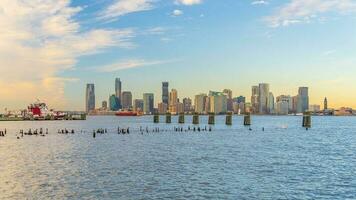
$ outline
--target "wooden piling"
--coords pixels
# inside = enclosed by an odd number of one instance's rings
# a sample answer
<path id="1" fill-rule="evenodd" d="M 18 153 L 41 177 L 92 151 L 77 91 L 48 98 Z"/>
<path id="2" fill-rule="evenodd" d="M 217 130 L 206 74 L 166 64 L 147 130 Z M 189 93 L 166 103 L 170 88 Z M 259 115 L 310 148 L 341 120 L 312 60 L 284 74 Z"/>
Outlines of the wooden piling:
<path id="1" fill-rule="evenodd" d="M 312 124 L 311 117 L 311 112 L 304 112 L 303 115 L 303 122 L 302 126 L 305 128 L 311 128 Z"/>
<path id="2" fill-rule="evenodd" d="M 166 115 L 166 123 L 169 124 L 171 123 L 171 113 L 167 112 Z"/>
<path id="3" fill-rule="evenodd" d="M 244 126 L 250 126 L 251 124 L 251 114 L 250 113 L 246 113 L 244 116 Z"/>
<path id="4" fill-rule="evenodd" d="M 180 113 L 179 116 L 178 123 L 183 124 L 185 123 L 185 117 L 184 112 Z"/>
<path id="5" fill-rule="evenodd" d="M 232 125 L 232 112 L 228 112 L 226 116 L 226 125 Z"/>
<path id="6" fill-rule="evenodd" d="M 199 123 L 199 113 L 194 113 L 193 116 L 193 123 L 194 125 L 198 125 Z"/>
<path id="7" fill-rule="evenodd" d="M 211 113 L 213 112 L 209 113 L 208 122 L 209 125 L 214 125 L 215 123 L 215 113 Z"/>
<path id="8" fill-rule="evenodd" d="M 155 123 L 159 123 L 159 118 L 160 118 L 159 114 L 154 114 L 154 120 L 153 118 L 154 122 Z"/>

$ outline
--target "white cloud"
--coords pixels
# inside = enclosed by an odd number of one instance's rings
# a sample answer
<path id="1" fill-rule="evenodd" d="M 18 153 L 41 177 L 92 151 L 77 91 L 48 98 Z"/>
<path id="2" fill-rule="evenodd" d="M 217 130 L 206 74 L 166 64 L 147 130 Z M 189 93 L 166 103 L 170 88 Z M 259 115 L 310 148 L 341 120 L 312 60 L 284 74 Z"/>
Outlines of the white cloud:
<path id="1" fill-rule="evenodd" d="M 202 0 L 176 0 L 175 3 L 179 5 L 179 4 L 184 5 L 191 5 L 200 4 L 204 1 Z"/>
<path id="2" fill-rule="evenodd" d="M 130 60 L 125 60 L 121 61 L 108 65 L 99 67 L 95 67 L 98 71 L 103 72 L 113 72 L 122 70 L 126 69 L 137 68 L 142 67 L 151 66 L 169 63 L 173 62 L 175 61 L 163 61 L 161 60 L 149 61 L 141 59 L 132 59 Z"/>
<path id="3" fill-rule="evenodd" d="M 0 47 L 0 87 L 1 105 L 6 107 L 9 103 L 14 107 L 25 107 L 27 103 L 31 102 L 37 98 L 48 102 L 50 105 L 62 108 L 66 107 L 66 100 L 64 96 L 64 90 L 65 82 L 77 80 L 70 78 L 63 78 L 58 75 L 65 70 L 72 69 L 76 64 L 78 57 L 85 55 L 93 54 L 108 47 L 114 46 L 125 47 L 131 47 L 130 38 L 134 36 L 134 32 L 130 29 L 118 30 L 113 30 L 97 29 L 85 31 L 80 31 L 80 22 L 74 20 L 74 16 L 83 9 L 79 7 L 70 7 L 70 0 L 29 0 L 25 1 L 15 0 L 0 0 L 0 7 Z"/>
<path id="4" fill-rule="evenodd" d="M 115 0 L 115 2 L 108 7 L 100 14 L 100 18 L 105 19 L 115 19 L 118 17 L 131 13 L 137 12 L 150 10 L 154 8 L 153 4 L 156 0 Z"/>
<path id="5" fill-rule="evenodd" d="M 353 0 L 292 0 L 292 1 L 278 9 L 274 15 L 264 18 L 271 27 L 275 27 L 286 26 L 297 23 L 309 23 L 315 18 L 321 18 L 318 16 L 329 12 L 344 13 L 356 11 L 356 2 Z"/>
<path id="6" fill-rule="evenodd" d="M 269 2 L 265 0 L 258 0 L 254 1 L 250 4 L 255 5 L 265 5 L 269 4 Z"/>
<path id="7" fill-rule="evenodd" d="M 178 16 L 183 15 L 183 11 L 181 10 L 176 9 L 176 11 L 175 9 L 172 13 L 172 16 Z"/>

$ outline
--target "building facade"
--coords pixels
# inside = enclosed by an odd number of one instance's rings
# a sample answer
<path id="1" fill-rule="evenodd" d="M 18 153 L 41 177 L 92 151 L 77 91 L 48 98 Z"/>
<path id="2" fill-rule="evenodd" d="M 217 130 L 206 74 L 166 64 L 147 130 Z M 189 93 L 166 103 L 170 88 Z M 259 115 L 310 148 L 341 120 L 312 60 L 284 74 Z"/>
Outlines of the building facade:
<path id="1" fill-rule="evenodd" d="M 143 110 L 144 114 L 153 114 L 154 110 L 154 94 L 152 93 L 144 93 L 143 96 Z"/>
<path id="2" fill-rule="evenodd" d="M 115 81 L 115 94 L 118 99 L 119 103 L 119 109 L 121 108 L 122 92 L 122 84 L 120 78 L 116 78 Z"/>
<path id="3" fill-rule="evenodd" d="M 95 88 L 94 84 L 87 84 L 86 89 L 86 101 L 85 99 L 86 107 L 86 112 L 89 113 L 91 111 L 95 110 Z"/>
<path id="4" fill-rule="evenodd" d="M 129 91 L 126 91 L 122 92 L 122 98 L 121 103 L 122 109 L 129 110 L 127 109 L 132 109 L 132 93 Z"/>
<path id="5" fill-rule="evenodd" d="M 205 108 L 207 96 L 206 94 L 197 94 L 199 95 L 195 95 L 194 104 L 194 108 L 195 112 L 200 113 L 198 114 L 202 114 L 206 112 Z"/>
<path id="6" fill-rule="evenodd" d="M 120 109 L 119 104 L 120 106 L 119 100 L 115 94 L 114 94 L 110 96 L 109 99 L 109 107 L 111 111 L 118 111 Z"/>
<path id="7" fill-rule="evenodd" d="M 167 82 L 162 82 L 162 102 L 166 104 L 167 106 L 169 103 L 169 83 Z"/>
<path id="8" fill-rule="evenodd" d="M 144 104 L 143 99 L 135 99 L 134 102 L 133 106 L 133 110 L 137 112 L 143 112 L 143 106 Z"/>
<path id="9" fill-rule="evenodd" d="M 269 84 L 265 83 L 261 83 L 260 85 L 259 83 L 259 94 L 258 98 L 259 108 L 259 114 L 268 114 L 269 112 Z"/>

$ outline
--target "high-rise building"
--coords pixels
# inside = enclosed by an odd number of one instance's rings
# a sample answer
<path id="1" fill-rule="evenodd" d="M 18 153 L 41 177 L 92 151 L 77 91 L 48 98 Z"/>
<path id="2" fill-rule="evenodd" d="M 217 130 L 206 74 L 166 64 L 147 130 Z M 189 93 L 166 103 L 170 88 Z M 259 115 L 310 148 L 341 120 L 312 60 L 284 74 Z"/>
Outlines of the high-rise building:
<path id="1" fill-rule="evenodd" d="M 87 84 L 86 89 L 86 112 L 89 113 L 91 111 L 95 110 L 95 88 L 94 84 Z"/>
<path id="2" fill-rule="evenodd" d="M 122 98 L 121 103 L 122 109 L 131 109 L 132 107 L 132 93 L 129 91 L 125 91 L 123 92 L 122 93 Z"/>
<path id="3" fill-rule="evenodd" d="M 222 114 L 227 112 L 227 96 L 223 93 L 219 92 L 215 92 L 211 91 L 209 93 L 210 111 L 216 114 Z"/>
<path id="4" fill-rule="evenodd" d="M 144 93 L 143 96 L 143 108 L 144 114 L 153 114 L 154 110 L 154 94 L 152 93 Z"/>
<path id="5" fill-rule="evenodd" d="M 315 113 L 315 112 L 319 112 L 320 110 L 320 105 L 315 105 L 317 104 L 313 105 L 309 105 L 309 106 L 308 110 Z"/>
<path id="6" fill-rule="evenodd" d="M 136 99 L 135 98 L 133 107 L 134 111 L 138 112 L 142 112 L 143 110 L 143 106 L 144 104 L 143 99 Z"/>
<path id="7" fill-rule="evenodd" d="M 167 82 L 162 82 L 162 102 L 166 104 L 167 106 L 169 103 L 169 83 Z"/>
<path id="8" fill-rule="evenodd" d="M 274 106 L 275 102 L 274 100 L 274 96 L 272 92 L 269 92 L 268 107 L 268 113 L 272 114 L 273 112 L 274 114 Z"/>
<path id="9" fill-rule="evenodd" d="M 259 109 L 259 87 L 257 86 L 252 86 L 251 104 L 251 112 L 256 113 L 258 113 Z"/>
<path id="10" fill-rule="evenodd" d="M 269 112 L 268 108 L 269 104 L 269 84 L 264 83 L 260 83 L 262 84 L 259 84 L 259 114 L 268 114 Z"/>
<path id="11" fill-rule="evenodd" d="M 227 110 L 229 111 L 233 111 L 233 103 L 232 94 L 232 90 L 228 89 L 224 89 L 223 92 L 227 97 Z"/>
<path id="12" fill-rule="evenodd" d="M 120 105 L 119 100 L 115 94 L 111 95 L 109 98 L 109 102 L 110 110 L 113 111 L 118 111 L 120 109 L 119 106 Z"/>
<path id="13" fill-rule="evenodd" d="M 297 109 L 297 113 L 302 113 L 308 110 L 309 108 L 309 102 L 308 87 L 300 87 L 298 91 L 298 96 Z"/>
<path id="14" fill-rule="evenodd" d="M 235 98 L 234 97 L 234 102 L 239 103 L 246 103 L 246 97 L 242 96 L 240 96 Z"/>
<path id="15" fill-rule="evenodd" d="M 327 110 L 328 110 L 328 102 L 327 97 L 325 97 L 324 102 L 324 111 Z"/>
<path id="16" fill-rule="evenodd" d="M 118 97 L 119 105 L 119 109 L 121 108 L 122 94 L 122 84 L 120 78 L 116 78 L 115 81 L 115 92 L 117 99 Z"/>
<path id="17" fill-rule="evenodd" d="M 167 109 L 168 107 L 166 103 L 161 102 L 161 103 L 158 104 L 158 112 L 159 114 L 163 114 L 167 113 Z"/>
<path id="18" fill-rule="evenodd" d="M 173 113 L 171 114 L 176 114 L 178 113 L 177 109 L 178 99 L 178 94 L 177 90 L 174 89 L 173 88 L 169 94 L 169 112 Z"/>
<path id="19" fill-rule="evenodd" d="M 176 105 L 176 114 L 181 113 L 185 112 L 184 111 L 184 104 L 180 102 L 179 101 Z"/>
<path id="20" fill-rule="evenodd" d="M 297 113 L 298 101 L 298 94 L 297 96 L 293 96 L 292 99 L 292 113 Z"/>
<path id="21" fill-rule="evenodd" d="M 199 95 L 195 95 L 194 104 L 194 108 L 195 112 L 199 113 L 201 114 L 206 112 L 205 107 L 207 96 L 206 94 L 197 94 Z"/>
<path id="22" fill-rule="evenodd" d="M 192 100 L 189 98 L 184 98 L 183 101 L 184 108 L 184 112 L 191 112 L 192 110 Z"/>
<path id="23" fill-rule="evenodd" d="M 281 95 L 276 98 L 276 104 L 275 113 L 281 115 L 285 115 L 289 114 L 290 110 L 290 103 L 291 99 L 290 96 L 286 95 Z"/>

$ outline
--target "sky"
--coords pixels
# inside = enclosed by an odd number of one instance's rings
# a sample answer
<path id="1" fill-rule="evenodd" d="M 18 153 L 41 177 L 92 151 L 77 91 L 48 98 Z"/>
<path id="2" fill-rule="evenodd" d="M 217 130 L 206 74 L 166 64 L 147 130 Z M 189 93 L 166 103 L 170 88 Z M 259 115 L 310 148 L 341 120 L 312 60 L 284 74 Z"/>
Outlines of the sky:
<path id="1" fill-rule="evenodd" d="M 124 91 L 132 91 L 134 98 L 142 98 L 143 92 L 154 92 L 156 104 L 161 100 L 161 81 L 169 81 L 170 87 L 177 89 L 180 98 L 187 97 L 194 98 L 195 94 L 206 93 L 210 90 L 221 91 L 226 88 L 232 89 L 234 96 L 245 95 L 249 101 L 251 94 L 251 86 L 260 83 L 270 83 L 270 88 L 275 97 L 284 94 L 296 95 L 299 86 L 309 86 L 310 104 L 322 104 L 324 97 L 328 97 L 330 106 L 337 108 L 343 106 L 356 107 L 356 26 L 356 0 L 59 0 L 0 0 L 0 109 L 22 109 L 37 99 L 44 101 L 52 108 L 63 110 L 84 110 L 85 88 L 87 83 L 94 83 L 96 88 L 96 102 L 98 106 L 114 92 L 114 82 L 116 77 L 121 78 Z"/>

